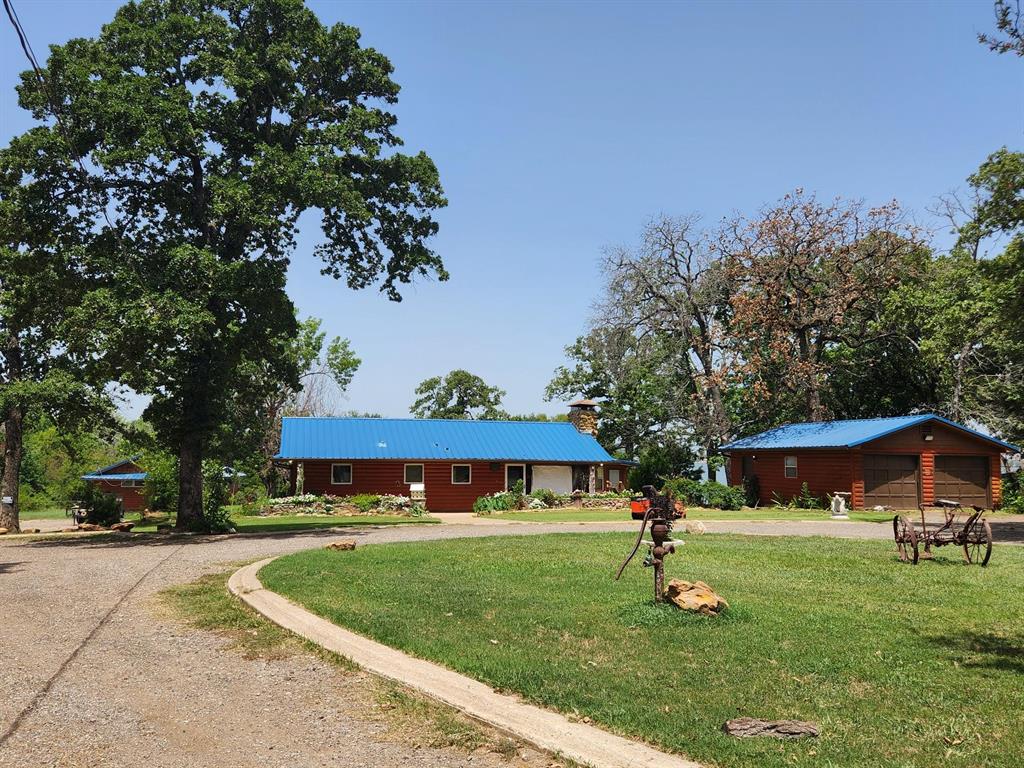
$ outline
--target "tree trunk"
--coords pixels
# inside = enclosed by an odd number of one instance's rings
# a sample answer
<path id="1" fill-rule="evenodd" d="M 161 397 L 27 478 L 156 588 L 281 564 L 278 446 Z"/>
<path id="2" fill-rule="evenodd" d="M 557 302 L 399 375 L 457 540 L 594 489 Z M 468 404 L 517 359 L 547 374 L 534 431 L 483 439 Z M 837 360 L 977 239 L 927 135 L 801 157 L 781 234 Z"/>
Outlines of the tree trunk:
<path id="1" fill-rule="evenodd" d="M 806 417 L 811 421 L 823 421 L 826 415 L 821 401 L 820 384 L 818 378 L 818 370 L 819 347 L 811 340 L 807 329 L 803 328 L 797 331 L 799 357 L 804 369 L 805 387 Z"/>
<path id="2" fill-rule="evenodd" d="M 186 435 L 182 439 L 179 451 L 179 497 L 176 527 L 178 531 L 201 530 L 203 523 L 203 483 L 202 468 L 203 450 L 201 438 L 197 435 Z"/>
<path id="3" fill-rule="evenodd" d="M 5 528 L 12 533 L 19 533 L 19 494 L 20 472 L 23 454 L 23 412 L 20 406 L 15 405 L 8 410 L 4 422 L 5 433 L 4 440 L 4 459 L 2 483 L 0 483 L 0 528 Z M 3 502 L 8 496 L 12 500 L 11 504 Z"/>

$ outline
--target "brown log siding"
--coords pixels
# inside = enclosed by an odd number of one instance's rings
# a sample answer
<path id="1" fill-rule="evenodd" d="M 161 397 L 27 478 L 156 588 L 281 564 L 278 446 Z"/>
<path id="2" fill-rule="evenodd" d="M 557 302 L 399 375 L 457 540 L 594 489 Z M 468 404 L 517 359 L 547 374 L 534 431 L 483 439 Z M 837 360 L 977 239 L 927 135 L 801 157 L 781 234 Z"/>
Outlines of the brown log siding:
<path id="1" fill-rule="evenodd" d="M 935 457 L 941 455 L 987 456 L 989 460 L 989 488 L 992 504 L 997 507 L 1001 502 L 1000 449 L 984 440 L 934 421 L 927 425 L 916 425 L 851 449 L 840 450 L 780 449 L 731 452 L 729 466 L 729 482 L 734 485 L 741 485 L 743 456 L 756 456 L 754 472 L 759 477 L 762 505 L 771 503 L 773 491 L 787 500 L 800 492 L 801 483 L 807 482 L 812 493 L 821 497 L 833 491 L 846 490 L 851 493 L 851 507 L 864 508 L 863 454 L 902 454 L 919 456 L 921 502 L 926 504 L 934 502 L 934 479 Z M 798 478 L 786 478 L 784 474 L 784 458 L 788 455 L 798 456 Z M 932 440 L 924 440 L 925 426 L 930 427 Z"/>

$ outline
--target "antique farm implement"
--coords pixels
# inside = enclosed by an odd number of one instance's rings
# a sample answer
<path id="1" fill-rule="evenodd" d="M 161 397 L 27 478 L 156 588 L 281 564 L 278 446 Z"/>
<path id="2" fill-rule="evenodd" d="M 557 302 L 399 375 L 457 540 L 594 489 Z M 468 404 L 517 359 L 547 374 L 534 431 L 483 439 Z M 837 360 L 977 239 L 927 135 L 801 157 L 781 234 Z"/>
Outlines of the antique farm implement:
<path id="1" fill-rule="evenodd" d="M 984 517 L 985 509 L 976 506 L 964 507 L 957 501 L 939 499 L 932 505 L 920 505 L 921 521 L 919 527 L 902 514 L 893 518 L 894 537 L 901 561 L 917 564 L 920 557 L 931 558 L 931 547 L 954 545 L 962 548 L 965 561 L 969 564 L 987 565 L 992 551 L 992 534 L 990 524 Z M 924 547 L 924 554 L 919 553 L 922 543 Z M 937 514 L 942 514 L 942 519 L 934 519 Z M 932 521 L 927 520 L 929 512 L 933 517 Z M 966 519 L 960 520 L 966 514 Z"/>

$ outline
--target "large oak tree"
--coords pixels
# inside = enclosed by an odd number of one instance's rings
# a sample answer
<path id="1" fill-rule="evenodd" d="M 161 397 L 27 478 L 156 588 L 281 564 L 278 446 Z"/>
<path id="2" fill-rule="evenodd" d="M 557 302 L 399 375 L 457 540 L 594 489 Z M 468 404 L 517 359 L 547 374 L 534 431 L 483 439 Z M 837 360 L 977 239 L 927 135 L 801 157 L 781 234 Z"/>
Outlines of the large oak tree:
<path id="1" fill-rule="evenodd" d="M 42 121 L 49 121 L 55 102 L 69 141 L 85 161 L 91 187 L 105 196 L 106 214 L 96 225 L 111 235 L 104 268 L 110 277 L 105 316 L 97 319 L 121 381 L 152 398 L 143 416 L 155 427 L 159 441 L 179 455 L 179 528 L 203 528 L 202 459 L 214 452 L 239 404 L 264 397 L 270 379 L 297 384 L 298 369 L 288 347 L 297 330 L 294 309 L 283 289 L 301 213 L 316 210 L 324 237 L 315 250 L 326 272 L 356 289 L 376 284 L 390 299 L 399 300 L 401 285 L 422 274 L 446 278 L 442 263 L 426 242 L 438 229 L 431 212 L 445 204 L 436 167 L 426 154 L 403 155 L 391 106 L 400 92 L 387 57 L 359 44 L 359 31 L 341 23 L 327 28 L 298 0 L 144 0 L 123 6 L 96 39 L 76 39 L 52 48 L 44 73 L 45 88 L 28 72 L 23 77 L 19 100 Z M 272 373 L 271 377 L 246 375 L 253 370 Z"/>

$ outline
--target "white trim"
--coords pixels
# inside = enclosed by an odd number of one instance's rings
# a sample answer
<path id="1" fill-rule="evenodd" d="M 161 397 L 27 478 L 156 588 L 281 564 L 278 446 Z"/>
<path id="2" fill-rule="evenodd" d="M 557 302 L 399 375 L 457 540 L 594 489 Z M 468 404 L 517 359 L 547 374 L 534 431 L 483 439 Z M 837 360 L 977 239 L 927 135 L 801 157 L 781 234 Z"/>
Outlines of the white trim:
<path id="1" fill-rule="evenodd" d="M 511 467 L 522 467 L 523 473 L 524 492 L 525 492 L 526 478 L 526 463 L 512 463 L 510 464 L 505 464 L 505 491 L 510 490 L 508 478 L 508 469 Z"/>
<path id="2" fill-rule="evenodd" d="M 403 465 L 403 484 L 410 485 L 425 482 L 425 465 L 422 463 L 408 463 Z M 413 481 L 408 480 L 407 473 L 408 468 L 412 466 L 417 466 L 421 468 L 421 476 L 419 480 Z"/>
<path id="3" fill-rule="evenodd" d="M 331 478 L 330 476 L 331 485 L 353 485 L 353 465 L 350 463 L 332 463 L 331 466 Z M 349 469 L 349 482 L 336 482 L 334 472 L 335 467 L 341 467 L 346 465 Z"/>
<path id="4" fill-rule="evenodd" d="M 795 455 L 786 455 L 784 458 L 784 477 L 790 479 L 794 479 L 799 477 L 798 472 L 798 457 Z M 789 468 L 793 468 L 793 474 L 789 475 Z M 791 458 L 793 461 L 792 465 L 788 464 Z"/>
<path id="5" fill-rule="evenodd" d="M 472 485 L 472 464 L 461 463 L 457 464 L 453 463 L 451 466 L 451 485 Z M 469 479 L 465 482 L 456 482 L 454 475 L 455 467 L 466 467 L 469 471 Z"/>

